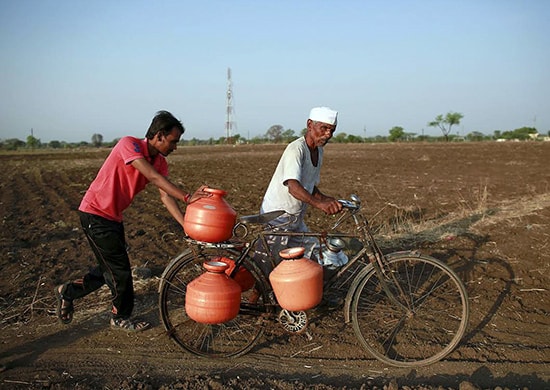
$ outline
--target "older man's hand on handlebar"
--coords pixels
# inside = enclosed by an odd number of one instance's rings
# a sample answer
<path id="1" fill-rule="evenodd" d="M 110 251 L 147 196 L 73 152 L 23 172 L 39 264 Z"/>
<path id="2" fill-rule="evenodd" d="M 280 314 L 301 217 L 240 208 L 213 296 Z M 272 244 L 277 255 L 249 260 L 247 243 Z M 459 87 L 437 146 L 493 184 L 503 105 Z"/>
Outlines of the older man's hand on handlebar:
<path id="1" fill-rule="evenodd" d="M 333 198 L 329 197 L 323 197 L 325 198 L 319 200 L 319 203 L 315 206 L 320 209 L 327 214 L 331 215 L 337 213 L 341 211 L 343 207 L 341 203 L 337 200 Z"/>

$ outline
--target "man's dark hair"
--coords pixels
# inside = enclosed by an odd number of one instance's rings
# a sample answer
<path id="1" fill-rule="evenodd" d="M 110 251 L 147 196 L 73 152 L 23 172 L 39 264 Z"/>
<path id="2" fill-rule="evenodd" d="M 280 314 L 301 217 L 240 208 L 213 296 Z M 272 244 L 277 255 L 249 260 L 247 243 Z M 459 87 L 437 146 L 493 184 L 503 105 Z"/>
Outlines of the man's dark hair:
<path id="1" fill-rule="evenodd" d="M 175 127 L 183 134 L 185 129 L 181 122 L 170 113 L 170 112 L 162 110 L 163 111 L 158 111 L 153 119 L 149 128 L 146 134 L 146 139 L 153 139 L 157 133 L 161 132 L 164 136 L 168 136 Z"/>

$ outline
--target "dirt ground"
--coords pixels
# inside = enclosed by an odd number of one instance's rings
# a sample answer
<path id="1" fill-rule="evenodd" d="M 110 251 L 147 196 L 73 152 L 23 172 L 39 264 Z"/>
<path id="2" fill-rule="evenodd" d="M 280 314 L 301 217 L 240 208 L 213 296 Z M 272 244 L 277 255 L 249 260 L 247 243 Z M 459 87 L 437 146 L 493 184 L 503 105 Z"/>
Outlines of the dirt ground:
<path id="1" fill-rule="evenodd" d="M 75 319 L 69 326 L 60 324 L 50 313 L 55 304 L 53 286 L 82 274 L 94 261 L 79 224 L 76 208 L 109 150 L 57 152 L 51 153 L 40 151 L 0 155 L 1 270 L 0 389 L 228 389 L 232 388 L 285 389 L 497 389 L 550 389 L 549 277 L 550 271 L 550 142 L 483 143 L 415 144 L 328 144 L 320 189 L 342 199 L 356 192 L 364 202 L 363 210 L 377 229 L 384 248 L 388 251 L 417 248 L 450 264 L 459 274 L 468 288 L 471 310 L 469 329 L 460 346 L 443 361 L 419 369 L 387 367 L 362 350 L 340 312 L 312 316 L 308 331 L 300 335 L 281 334 L 277 324 L 251 352 L 241 358 L 214 360 L 198 358 L 183 351 L 168 338 L 159 318 L 157 300 L 158 279 L 170 259 L 182 250 L 181 229 L 162 206 L 156 189 L 150 186 L 140 194 L 124 216 L 132 265 L 151 269 L 152 277 L 136 276 L 136 315 L 153 323 L 153 328 L 138 335 L 109 330 L 109 295 L 106 287 L 76 303 Z M 190 191 L 203 184 L 228 191 L 227 200 L 240 215 L 255 214 L 284 145 L 245 146 L 181 147 L 169 157 L 172 179 Z M 321 227 L 331 218 L 310 210 L 307 221 L 311 228 Z"/>

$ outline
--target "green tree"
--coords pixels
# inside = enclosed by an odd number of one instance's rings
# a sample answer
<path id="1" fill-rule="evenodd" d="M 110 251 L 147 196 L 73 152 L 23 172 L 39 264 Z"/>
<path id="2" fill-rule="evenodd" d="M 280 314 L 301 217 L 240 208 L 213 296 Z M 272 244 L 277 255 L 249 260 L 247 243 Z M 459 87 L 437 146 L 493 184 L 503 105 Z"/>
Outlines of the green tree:
<path id="1" fill-rule="evenodd" d="M 272 125 L 267 131 L 265 135 L 267 139 L 271 141 L 276 143 L 281 142 L 282 138 L 283 130 L 283 126 L 281 125 Z"/>
<path id="2" fill-rule="evenodd" d="M 251 140 L 250 138 L 250 143 L 255 144 L 263 144 L 263 143 L 267 142 L 267 139 L 262 136 L 254 136 Z"/>
<path id="3" fill-rule="evenodd" d="M 484 134 L 478 131 L 474 131 L 468 134 L 467 134 L 465 138 L 470 141 L 482 141 L 484 138 Z"/>
<path id="4" fill-rule="evenodd" d="M 388 136 L 389 141 L 393 142 L 402 140 L 405 134 L 404 130 L 402 127 L 398 126 L 394 126 L 393 128 L 389 130 L 389 138 Z"/>
<path id="5" fill-rule="evenodd" d="M 25 146 L 25 142 L 21 140 L 14 138 L 10 138 L 12 139 L 7 139 L 0 142 L 0 149 L 7 150 L 16 150 Z"/>
<path id="6" fill-rule="evenodd" d="M 242 143 L 242 138 L 240 134 L 235 134 L 232 136 L 232 140 L 234 144 L 237 144 Z"/>
<path id="7" fill-rule="evenodd" d="M 339 132 L 341 133 L 336 133 L 336 135 L 332 138 L 332 142 L 339 143 L 345 143 L 347 140 L 347 134 L 344 132 Z"/>
<path id="8" fill-rule="evenodd" d="M 284 142 L 288 143 L 296 139 L 296 137 L 294 133 L 294 130 L 290 129 L 286 129 L 281 135 Z"/>
<path id="9" fill-rule="evenodd" d="M 26 143 L 28 148 L 34 149 L 40 147 L 41 143 L 39 139 L 35 138 L 33 135 L 29 135 L 27 138 L 27 142 Z"/>
<path id="10" fill-rule="evenodd" d="M 502 138 L 507 139 L 512 139 L 527 140 L 531 138 L 528 134 L 536 134 L 537 132 L 536 128 L 528 127 L 523 127 L 510 131 L 506 131 L 502 133 Z"/>
<path id="11" fill-rule="evenodd" d="M 403 136 L 404 139 L 408 141 L 412 141 L 416 138 L 417 134 L 418 133 L 412 133 L 405 132 Z"/>
<path id="12" fill-rule="evenodd" d="M 359 136 L 351 134 L 347 136 L 347 142 L 352 143 L 361 143 L 363 142 L 363 138 Z"/>
<path id="13" fill-rule="evenodd" d="M 433 127 L 438 127 L 442 132 L 444 136 L 446 141 L 448 141 L 452 126 L 460 124 L 460 120 L 464 117 L 463 114 L 456 112 L 450 112 L 445 115 L 447 116 L 439 115 L 437 116 L 434 121 L 428 123 L 428 126 Z"/>
<path id="14" fill-rule="evenodd" d="M 48 146 L 51 148 L 58 149 L 56 148 L 61 148 L 61 142 L 56 140 L 53 140 L 49 142 Z"/>
<path id="15" fill-rule="evenodd" d="M 92 144 L 96 147 L 100 147 L 102 145 L 103 141 L 103 137 L 101 134 L 95 133 L 94 135 L 93 133 L 91 140 Z"/>

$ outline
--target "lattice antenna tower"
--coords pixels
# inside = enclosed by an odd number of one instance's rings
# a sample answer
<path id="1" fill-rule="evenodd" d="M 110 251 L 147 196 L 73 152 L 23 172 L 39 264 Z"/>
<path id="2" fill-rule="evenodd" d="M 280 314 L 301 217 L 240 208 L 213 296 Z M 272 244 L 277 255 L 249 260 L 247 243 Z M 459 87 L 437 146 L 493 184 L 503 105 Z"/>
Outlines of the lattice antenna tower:
<path id="1" fill-rule="evenodd" d="M 227 73 L 226 111 L 226 122 L 225 126 L 226 134 L 226 143 L 232 143 L 233 130 L 235 129 L 236 125 L 234 118 L 233 93 L 232 88 L 231 70 L 232 69 L 228 68 Z"/>

